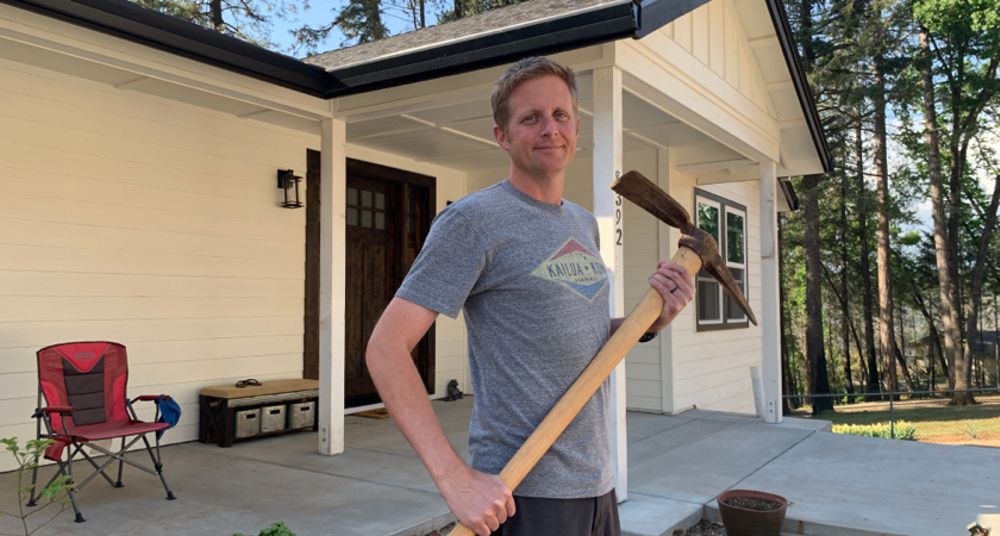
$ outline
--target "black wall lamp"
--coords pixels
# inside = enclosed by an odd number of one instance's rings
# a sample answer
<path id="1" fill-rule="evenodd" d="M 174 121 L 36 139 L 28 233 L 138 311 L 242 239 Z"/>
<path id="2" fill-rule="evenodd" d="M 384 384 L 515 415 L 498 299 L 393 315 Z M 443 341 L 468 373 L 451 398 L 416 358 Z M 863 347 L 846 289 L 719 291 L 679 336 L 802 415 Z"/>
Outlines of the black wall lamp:
<path id="1" fill-rule="evenodd" d="M 279 205 L 285 208 L 302 208 L 304 205 L 300 198 L 300 191 L 299 184 L 303 178 L 294 174 L 294 170 L 290 169 L 279 169 L 277 172 L 277 187 L 283 190 L 283 200 Z"/>

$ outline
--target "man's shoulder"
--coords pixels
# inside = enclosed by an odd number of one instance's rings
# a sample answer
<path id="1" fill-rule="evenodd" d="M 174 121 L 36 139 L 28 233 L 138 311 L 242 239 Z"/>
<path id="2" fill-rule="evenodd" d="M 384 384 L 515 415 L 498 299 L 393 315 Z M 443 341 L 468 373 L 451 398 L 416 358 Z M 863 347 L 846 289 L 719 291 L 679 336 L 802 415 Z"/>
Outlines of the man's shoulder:
<path id="1" fill-rule="evenodd" d="M 453 202 L 444 209 L 442 213 L 449 211 L 454 215 L 460 215 L 466 218 L 478 219 L 498 210 L 507 205 L 511 197 L 503 185 L 503 180 L 471 193 Z"/>
<path id="2" fill-rule="evenodd" d="M 565 211 L 582 221 L 593 222 L 596 226 L 596 218 L 590 210 L 569 200 L 563 199 L 563 207 Z"/>

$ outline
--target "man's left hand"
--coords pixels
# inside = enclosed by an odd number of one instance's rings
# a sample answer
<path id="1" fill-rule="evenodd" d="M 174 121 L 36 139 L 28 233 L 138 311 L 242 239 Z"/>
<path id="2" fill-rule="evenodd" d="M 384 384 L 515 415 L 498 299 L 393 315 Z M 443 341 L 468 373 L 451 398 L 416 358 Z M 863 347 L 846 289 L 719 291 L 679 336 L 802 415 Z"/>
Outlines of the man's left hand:
<path id="1" fill-rule="evenodd" d="M 686 269 L 678 263 L 670 261 L 660 261 L 655 272 L 649 278 L 649 284 L 660 293 L 664 301 L 664 306 L 660 316 L 650 328 L 650 332 L 658 332 L 668 325 L 677 315 L 694 297 L 694 285 L 692 277 L 688 274 Z"/>

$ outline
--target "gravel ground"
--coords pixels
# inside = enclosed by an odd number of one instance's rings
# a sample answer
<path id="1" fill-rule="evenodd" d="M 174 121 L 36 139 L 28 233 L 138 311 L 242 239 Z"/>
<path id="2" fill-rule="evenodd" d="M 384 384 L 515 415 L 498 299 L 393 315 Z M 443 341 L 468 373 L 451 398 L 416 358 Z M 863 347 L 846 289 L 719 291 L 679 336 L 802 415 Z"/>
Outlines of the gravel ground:
<path id="1" fill-rule="evenodd" d="M 725 536 L 726 532 L 723 526 L 706 520 L 702 520 L 695 526 L 685 531 L 679 530 L 675 531 L 673 536 Z"/>

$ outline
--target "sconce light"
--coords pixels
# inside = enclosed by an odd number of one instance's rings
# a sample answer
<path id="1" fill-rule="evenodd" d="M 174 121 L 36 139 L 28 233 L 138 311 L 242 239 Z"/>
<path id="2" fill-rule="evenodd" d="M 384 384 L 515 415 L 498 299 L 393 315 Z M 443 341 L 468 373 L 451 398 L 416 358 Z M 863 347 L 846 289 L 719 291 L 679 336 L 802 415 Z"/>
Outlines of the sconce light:
<path id="1" fill-rule="evenodd" d="M 279 169 L 277 172 L 277 187 L 283 190 L 283 200 L 279 205 L 285 208 L 302 208 L 304 205 L 300 198 L 300 191 L 299 184 L 303 178 L 294 174 L 294 170 L 290 169 Z"/>

